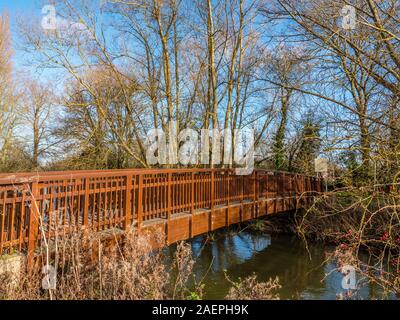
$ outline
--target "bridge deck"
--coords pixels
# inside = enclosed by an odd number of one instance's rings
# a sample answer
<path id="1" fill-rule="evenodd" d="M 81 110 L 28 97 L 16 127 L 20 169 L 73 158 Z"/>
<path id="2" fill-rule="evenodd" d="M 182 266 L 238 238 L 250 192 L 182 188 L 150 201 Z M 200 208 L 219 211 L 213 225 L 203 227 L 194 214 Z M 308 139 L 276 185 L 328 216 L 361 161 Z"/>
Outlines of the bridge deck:
<path id="1" fill-rule="evenodd" d="M 48 239 L 85 229 L 101 232 L 114 229 L 123 230 L 133 226 L 141 230 L 147 230 L 154 233 L 158 230 L 166 233 L 166 243 L 171 243 L 236 223 L 273 213 L 295 209 L 306 205 L 315 192 L 322 191 L 321 179 L 315 177 L 288 173 L 262 170 L 255 170 L 252 175 L 246 176 L 236 175 L 233 169 L 135 169 L 133 170 L 118 170 L 51 172 L 36 174 L 28 173 L 0 175 L 0 254 L 12 252 L 16 250 L 32 254 L 45 238 Z"/>

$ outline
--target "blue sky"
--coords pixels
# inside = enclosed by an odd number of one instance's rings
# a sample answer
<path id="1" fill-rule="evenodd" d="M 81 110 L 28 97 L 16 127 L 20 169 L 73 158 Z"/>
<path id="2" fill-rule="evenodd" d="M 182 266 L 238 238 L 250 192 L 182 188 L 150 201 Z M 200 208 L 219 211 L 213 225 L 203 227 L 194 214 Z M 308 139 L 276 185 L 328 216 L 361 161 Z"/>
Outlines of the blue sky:
<path id="1" fill-rule="evenodd" d="M 28 17 L 33 15 L 37 16 L 41 14 L 41 4 L 39 4 L 43 1 L 37 0 L 0 0 L 0 14 L 8 13 L 10 17 L 13 34 L 15 34 L 15 20 L 20 16 Z"/>
<path id="2" fill-rule="evenodd" d="M 0 14 L 8 13 L 10 17 L 11 30 L 14 49 L 16 49 L 15 42 L 19 41 L 18 40 L 18 35 L 16 31 L 15 24 L 17 18 L 21 16 L 28 17 L 34 15 L 41 15 L 41 2 L 43 1 L 37 0 L 0 0 Z M 14 61 L 17 68 L 19 63 L 22 59 L 17 49 L 15 50 Z"/>
<path id="3" fill-rule="evenodd" d="M 38 6 L 38 2 L 35 0 L 0 0 L 0 10 L 1 12 L 6 11 L 4 10 L 9 11 L 11 15 L 13 15 L 19 11 L 21 12 L 24 11 L 30 11 L 36 8 L 37 10 Z"/>
<path id="4" fill-rule="evenodd" d="M 10 23 L 12 38 L 12 43 L 14 51 L 13 62 L 14 66 L 14 70 L 18 72 L 22 72 L 28 76 L 27 72 L 32 76 L 38 75 L 37 70 L 34 68 L 29 66 L 29 64 L 26 59 L 27 58 L 26 53 L 21 52 L 19 49 L 19 40 L 18 35 L 17 26 L 16 22 L 22 18 L 22 20 L 31 18 L 31 20 L 34 16 L 41 17 L 42 15 L 41 9 L 45 4 L 51 2 L 44 0 L 0 0 L 0 14 L 8 13 L 10 17 Z"/>

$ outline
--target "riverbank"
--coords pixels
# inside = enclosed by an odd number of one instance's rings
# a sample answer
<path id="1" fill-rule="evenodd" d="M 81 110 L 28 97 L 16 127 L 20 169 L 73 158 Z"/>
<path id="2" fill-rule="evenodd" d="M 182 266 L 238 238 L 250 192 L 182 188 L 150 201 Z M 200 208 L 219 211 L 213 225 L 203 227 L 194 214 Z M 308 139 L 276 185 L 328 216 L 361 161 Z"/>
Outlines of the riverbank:
<path id="1" fill-rule="evenodd" d="M 334 249 L 330 255 L 330 259 L 335 262 L 340 270 L 349 265 L 367 281 L 381 287 L 383 291 L 400 295 L 400 218 L 397 211 L 400 203 L 398 194 L 395 189 L 389 192 L 376 188 L 356 188 L 352 187 L 326 193 L 315 198 L 315 202 L 306 210 L 301 210 L 284 214 L 268 216 L 265 220 L 254 223 L 252 227 L 256 230 L 263 230 L 271 233 L 288 234 L 295 235 L 304 242 L 306 247 L 317 245 L 323 245 Z"/>

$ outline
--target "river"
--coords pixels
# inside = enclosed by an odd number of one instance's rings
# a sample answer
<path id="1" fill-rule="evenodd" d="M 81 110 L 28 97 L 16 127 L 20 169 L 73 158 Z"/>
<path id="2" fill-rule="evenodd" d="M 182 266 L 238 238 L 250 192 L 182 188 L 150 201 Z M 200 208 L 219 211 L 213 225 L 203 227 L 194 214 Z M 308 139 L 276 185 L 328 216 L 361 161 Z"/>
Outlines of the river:
<path id="1" fill-rule="evenodd" d="M 204 299 L 224 299 L 231 285 L 224 274 L 224 269 L 231 280 L 237 281 L 239 277 L 243 278 L 254 273 L 258 276 L 258 281 L 265 281 L 271 278 L 279 277 L 282 288 L 278 291 L 281 299 L 336 299 L 338 294 L 345 291 L 342 287 L 343 275 L 337 271 L 335 264 L 327 259 L 327 253 L 334 248 L 318 244 L 309 244 L 308 251 L 303 242 L 294 236 L 278 234 L 272 235 L 250 230 L 244 230 L 240 232 L 233 232 L 226 229 L 215 233 L 211 241 L 206 235 L 196 237 L 190 241 L 195 260 L 194 273 L 197 281 L 203 279 L 205 295 Z M 366 283 L 362 285 L 357 294 L 357 299 L 378 299 L 385 298 L 394 299 L 394 294 L 384 298 L 381 291 L 378 286 Z M 172 253 L 175 247 L 171 247 Z"/>

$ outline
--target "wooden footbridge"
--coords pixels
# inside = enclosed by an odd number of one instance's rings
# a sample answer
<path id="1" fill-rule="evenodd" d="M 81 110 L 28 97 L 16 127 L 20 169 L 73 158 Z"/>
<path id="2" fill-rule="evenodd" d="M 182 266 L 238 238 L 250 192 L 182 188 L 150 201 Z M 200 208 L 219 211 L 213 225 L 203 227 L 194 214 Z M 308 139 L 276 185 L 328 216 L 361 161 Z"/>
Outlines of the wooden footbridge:
<path id="1" fill-rule="evenodd" d="M 256 170 L 249 176 L 237 175 L 233 169 L 132 169 L 128 170 L 72 171 L 21 174 L 0 174 L 0 254 L 12 253 L 16 251 L 26 253 L 31 256 L 45 238 L 47 240 L 84 229 L 103 232 L 115 230 L 125 230 L 132 227 L 152 233 L 165 234 L 165 243 L 169 244 L 230 225 L 271 214 L 300 208 L 309 204 L 316 193 L 323 191 L 321 178 L 283 172 Z"/>

